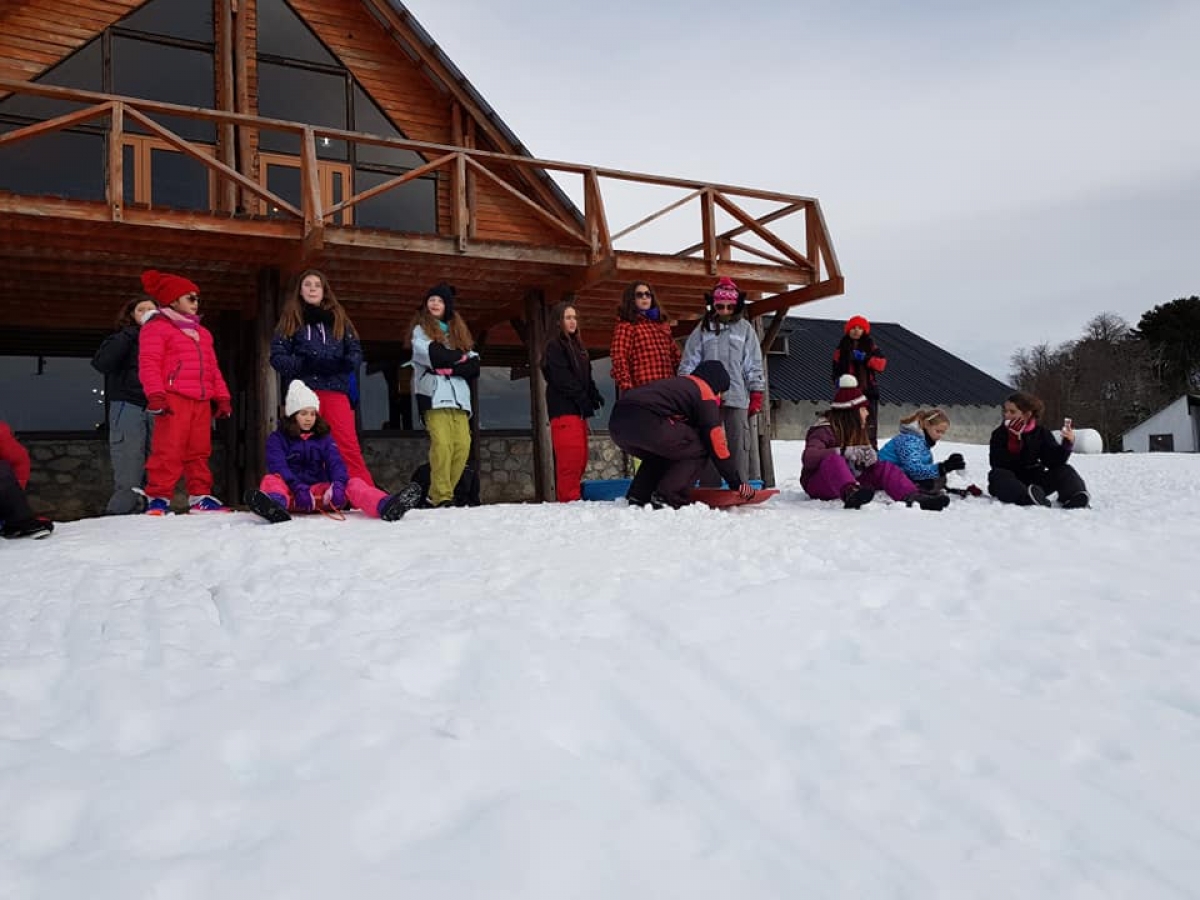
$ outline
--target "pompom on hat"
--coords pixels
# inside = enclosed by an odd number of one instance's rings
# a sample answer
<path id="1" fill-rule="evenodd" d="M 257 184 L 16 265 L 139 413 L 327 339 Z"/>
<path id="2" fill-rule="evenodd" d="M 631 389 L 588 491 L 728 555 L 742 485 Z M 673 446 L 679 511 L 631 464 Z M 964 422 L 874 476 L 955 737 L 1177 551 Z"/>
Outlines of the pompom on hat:
<path id="1" fill-rule="evenodd" d="M 847 335 L 851 329 L 855 327 L 859 327 L 863 329 L 864 334 L 869 334 L 871 328 L 870 323 L 864 316 L 857 315 L 850 318 L 845 325 L 844 331 Z"/>
<path id="2" fill-rule="evenodd" d="M 318 395 L 300 380 L 296 379 L 292 381 L 288 388 L 285 400 L 285 415 L 289 418 L 301 410 L 309 408 L 319 411 L 320 405 Z"/>
<path id="3" fill-rule="evenodd" d="M 838 387 L 831 404 L 831 409 L 851 409 L 867 402 L 867 398 L 859 387 L 857 379 L 852 375 L 846 374 L 841 376 L 838 382 Z"/>
<path id="4" fill-rule="evenodd" d="M 418 309 L 424 309 L 427 301 L 432 296 L 439 296 L 444 301 L 444 311 L 442 320 L 448 322 L 454 315 L 454 299 L 456 295 L 456 289 L 448 283 L 440 282 L 427 290 Z"/>
<path id="5" fill-rule="evenodd" d="M 200 294 L 198 286 L 184 277 L 151 269 L 143 272 L 140 277 L 144 290 L 161 306 L 169 306 L 181 297 L 191 293 Z"/>

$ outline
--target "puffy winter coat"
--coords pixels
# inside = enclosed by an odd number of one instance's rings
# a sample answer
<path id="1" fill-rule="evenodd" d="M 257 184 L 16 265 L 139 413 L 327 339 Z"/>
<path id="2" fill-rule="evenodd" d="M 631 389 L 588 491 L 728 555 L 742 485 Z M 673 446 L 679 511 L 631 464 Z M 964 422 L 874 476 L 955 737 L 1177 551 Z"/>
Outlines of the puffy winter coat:
<path id="1" fill-rule="evenodd" d="M 860 387 L 868 397 L 878 398 L 877 376 L 885 370 L 888 361 L 869 335 L 865 335 L 856 342 L 846 334 L 834 350 L 832 366 L 832 380 L 836 384 L 842 374 L 851 374 L 856 378 Z M 865 358 L 861 361 L 854 359 L 855 350 L 861 351 Z"/>
<path id="2" fill-rule="evenodd" d="M 291 337 L 276 334 L 271 343 L 270 361 L 273 368 L 288 382 L 297 378 L 313 390 L 324 390 L 350 394 L 350 377 L 362 363 L 363 355 L 360 340 L 347 328 L 341 340 L 335 338 L 330 326 L 318 323 L 302 325 Z"/>
<path id="3" fill-rule="evenodd" d="M 585 354 L 581 356 L 565 339 L 557 338 L 548 342 L 542 367 L 546 380 L 546 397 L 548 417 L 552 419 L 566 415 L 573 415 L 589 419 L 602 404 L 603 400 L 592 376 L 590 363 Z"/>
<path id="4" fill-rule="evenodd" d="M 0 460 L 7 462 L 12 468 L 18 483 L 23 490 L 26 486 L 30 475 L 31 465 L 29 453 L 15 438 L 11 429 L 5 422 L 0 422 Z"/>
<path id="5" fill-rule="evenodd" d="M 672 335 L 669 323 L 662 321 L 653 321 L 640 315 L 634 324 L 620 319 L 615 326 L 610 348 L 610 355 L 612 363 L 612 377 L 619 390 L 624 391 L 658 380 L 677 376 L 681 353 Z"/>
<path id="6" fill-rule="evenodd" d="M 130 325 L 106 337 L 92 359 L 92 367 L 105 375 L 105 400 L 110 403 L 125 402 L 144 408 L 147 403 L 139 375 L 139 326 Z"/>
<path id="7" fill-rule="evenodd" d="M 139 376 L 146 397 L 158 394 L 175 393 L 194 400 L 230 400 L 230 393 L 218 366 L 211 333 L 202 326 L 197 325 L 199 341 L 193 340 L 164 314 L 154 316 L 142 327 L 139 337 Z"/>
<path id="8" fill-rule="evenodd" d="M 702 361 L 715 360 L 722 362 L 729 376 L 730 387 L 722 396 L 722 406 L 744 409 L 749 407 L 749 393 L 753 391 L 762 392 L 765 386 L 762 353 L 752 324 L 742 317 L 728 324 L 715 323 L 715 327 L 707 329 L 702 321 L 689 336 L 685 344 L 678 374 L 689 375 Z"/>
<path id="9" fill-rule="evenodd" d="M 901 424 L 899 433 L 885 444 L 879 452 L 879 459 L 899 466 L 912 481 L 919 481 L 936 478 L 941 474 L 933 458 L 930 446 L 923 428 L 916 422 Z"/>
<path id="10" fill-rule="evenodd" d="M 1030 484 L 1041 481 L 1039 476 L 1045 471 L 1066 464 L 1071 454 L 1074 443 L 1066 441 L 1060 444 L 1049 429 L 1039 424 L 1021 434 L 1018 451 L 1014 453 L 1009 446 L 1009 429 L 1002 423 L 991 435 L 989 451 L 990 466 L 994 469 L 1007 469 L 1014 472 L 1023 483 Z"/>
<path id="11" fill-rule="evenodd" d="M 348 480 L 348 473 L 336 444 L 330 434 L 318 436 L 309 431 L 308 436 L 293 437 L 282 427 L 269 436 L 266 445 L 266 467 L 268 472 L 280 476 L 295 493 L 297 485 L 311 485 L 325 483 L 339 483 L 344 486 Z"/>
<path id="12" fill-rule="evenodd" d="M 431 340 L 420 325 L 415 325 L 412 334 L 412 361 L 415 374 L 414 382 L 419 411 L 423 414 L 430 409 L 461 409 L 471 415 L 472 409 L 468 379 L 479 375 L 478 353 L 469 350 L 467 362 L 461 362 L 462 351 L 452 350 L 439 342 Z M 444 375 L 436 373 L 435 369 L 452 369 L 454 374 Z"/>

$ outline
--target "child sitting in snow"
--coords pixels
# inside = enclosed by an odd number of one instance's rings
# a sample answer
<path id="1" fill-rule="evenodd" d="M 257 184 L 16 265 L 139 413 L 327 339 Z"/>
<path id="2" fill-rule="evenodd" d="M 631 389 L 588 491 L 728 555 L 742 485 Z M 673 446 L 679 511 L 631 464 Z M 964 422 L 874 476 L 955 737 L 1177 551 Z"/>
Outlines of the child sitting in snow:
<path id="1" fill-rule="evenodd" d="M 884 490 L 892 499 L 918 505 L 925 510 L 942 510 L 949 504 L 945 494 L 923 492 L 894 464 L 880 460 L 871 445 L 867 425 L 869 412 L 867 399 L 853 375 L 843 375 L 829 411 L 808 431 L 802 460 L 801 485 L 812 498 L 822 500 L 842 499 L 845 508 L 856 509 L 873 500 L 876 490 Z"/>
<path id="2" fill-rule="evenodd" d="M 1016 392 L 1005 401 L 1002 408 L 1003 422 L 991 435 L 989 456 L 991 468 L 988 480 L 988 492 L 1002 502 L 1025 506 L 1033 505 L 1051 506 L 1047 495 L 1056 493 L 1063 508 L 1086 508 L 1090 503 L 1084 480 L 1067 461 L 1073 451 L 1075 432 L 1068 422 L 1063 424 L 1061 445 L 1051 431 L 1038 423 L 1045 409 L 1040 398 L 1024 392 Z"/>
<path id="3" fill-rule="evenodd" d="M 40 538 L 47 536 L 53 531 L 53 523 L 46 519 L 34 515 L 25 494 L 31 467 L 29 452 L 14 438 L 10 427 L 0 420 L 0 536 L 7 538 L 33 537 Z"/>
<path id="4" fill-rule="evenodd" d="M 348 477 L 346 466 L 331 435 L 329 424 L 320 417 L 318 396 L 300 380 L 294 380 L 289 387 L 285 401 L 285 419 L 267 441 L 266 450 L 267 473 L 260 483 L 259 489 L 248 492 L 246 502 L 252 511 L 273 523 L 290 520 L 289 511 L 312 512 L 322 509 L 339 510 L 351 503 L 372 518 L 395 521 L 420 502 L 423 492 L 419 485 L 411 484 L 399 492 L 389 495 L 357 477 Z"/>
<path id="5" fill-rule="evenodd" d="M 946 413 L 939 408 L 928 410 L 921 409 L 909 416 L 901 419 L 899 433 L 885 444 L 878 454 L 879 459 L 896 465 L 920 488 L 928 492 L 942 492 L 946 486 L 946 474 L 964 469 L 966 464 L 961 453 L 952 453 L 942 462 L 935 464 L 931 450 L 950 428 L 950 422 Z"/>

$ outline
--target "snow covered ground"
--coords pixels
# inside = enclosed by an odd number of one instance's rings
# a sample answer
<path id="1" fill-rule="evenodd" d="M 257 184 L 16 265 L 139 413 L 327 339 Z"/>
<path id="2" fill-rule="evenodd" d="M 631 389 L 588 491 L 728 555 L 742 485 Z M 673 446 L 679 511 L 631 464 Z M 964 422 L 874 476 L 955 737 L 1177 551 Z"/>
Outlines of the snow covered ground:
<path id="1" fill-rule="evenodd" d="M 1200 619 L 1195 558 L 1200 542 L 1200 455 L 1076 456 L 1095 498 L 1093 510 L 1019 509 L 972 497 L 937 515 L 877 501 L 858 513 L 806 499 L 798 487 L 799 444 L 776 445 L 784 492 L 765 506 L 723 513 L 698 508 L 658 512 L 597 503 L 418 511 L 399 523 L 314 518 L 271 527 L 250 516 L 99 519 L 61 525 L 49 540 L 0 545 L 0 897 L 187 900 L 203 898 L 913 898 L 1179 898 L 1200 896 Z M 986 448 L 944 445 L 967 455 L 969 479 L 986 482 Z"/>

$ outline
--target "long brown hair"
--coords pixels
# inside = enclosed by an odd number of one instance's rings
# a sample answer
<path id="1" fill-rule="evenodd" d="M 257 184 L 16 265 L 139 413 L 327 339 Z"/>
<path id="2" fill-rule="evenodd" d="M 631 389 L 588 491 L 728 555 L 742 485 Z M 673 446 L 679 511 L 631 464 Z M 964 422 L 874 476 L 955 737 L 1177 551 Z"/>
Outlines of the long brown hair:
<path id="1" fill-rule="evenodd" d="M 858 446 L 867 445 L 871 443 L 867 426 L 862 421 L 858 405 L 847 409 L 830 409 L 825 416 L 838 441 L 839 447 Z"/>
<path id="2" fill-rule="evenodd" d="M 348 331 L 352 334 L 357 335 L 349 316 L 338 300 L 326 276 L 318 269 L 310 268 L 300 273 L 290 288 L 275 332 L 285 337 L 291 337 L 304 325 L 303 310 L 306 305 L 301 295 L 301 286 L 307 277 L 315 275 L 320 279 L 323 291 L 322 299 L 319 308 L 332 314 L 333 318 L 332 333 L 334 338 L 340 342 Z"/>
<path id="3" fill-rule="evenodd" d="M 547 343 L 560 342 L 566 347 L 572 365 L 581 376 L 590 365 L 588 352 L 579 335 L 579 327 L 573 335 L 568 335 L 563 324 L 567 310 L 574 309 L 578 315 L 578 307 L 570 301 L 561 301 L 552 308 L 551 313 L 555 328 Z"/>
<path id="4" fill-rule="evenodd" d="M 126 301 L 121 307 L 115 320 L 115 329 L 121 330 L 129 326 L 139 324 L 134 317 L 134 311 L 140 303 L 147 301 L 154 303 L 156 308 L 158 305 L 154 298 L 146 294 L 141 294 L 133 297 Z"/>
<path id="5" fill-rule="evenodd" d="M 410 323 L 410 333 L 419 325 L 430 340 L 439 342 L 450 348 L 465 351 L 473 350 L 473 337 L 462 316 L 455 311 L 448 320 L 448 332 L 442 332 L 439 319 L 429 312 L 427 305 L 427 299 L 423 301 Z"/>
<path id="6" fill-rule="evenodd" d="M 651 293 L 651 308 L 659 310 L 659 322 L 669 322 L 669 316 L 665 308 L 659 304 L 656 291 L 651 285 L 644 281 L 633 281 L 624 290 L 621 303 L 618 309 L 618 319 L 634 324 L 643 313 L 636 305 L 635 293 L 639 286 L 645 286 Z"/>
<path id="7" fill-rule="evenodd" d="M 1027 415 L 1040 421 L 1044 414 L 1045 408 L 1042 400 L 1029 392 L 1019 391 L 1012 394 L 1006 399 Z"/>

